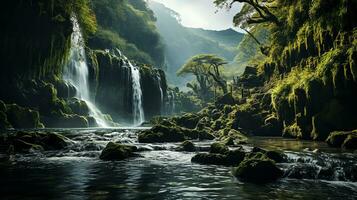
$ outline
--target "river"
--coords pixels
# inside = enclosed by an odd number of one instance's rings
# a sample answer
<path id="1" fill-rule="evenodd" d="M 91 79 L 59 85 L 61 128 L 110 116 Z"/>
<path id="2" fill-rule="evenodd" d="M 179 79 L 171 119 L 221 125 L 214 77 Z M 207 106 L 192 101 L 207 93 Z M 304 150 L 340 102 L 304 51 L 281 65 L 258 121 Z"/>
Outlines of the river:
<path id="1" fill-rule="evenodd" d="M 256 200 L 261 199 L 357 199 L 357 183 L 352 181 L 342 173 L 344 169 L 357 164 L 357 154 L 327 147 L 324 143 L 277 138 L 252 138 L 251 143 L 260 147 L 284 150 L 290 160 L 296 160 L 295 164 L 281 164 L 277 165 L 286 171 L 293 168 L 296 164 L 316 166 L 333 165 L 335 172 L 333 176 L 320 179 L 314 172 L 308 173 L 302 173 L 301 177 L 295 178 L 285 177 L 273 183 L 262 185 L 241 182 L 232 176 L 231 167 L 194 164 L 190 160 L 196 153 L 180 152 L 175 150 L 179 143 L 151 144 L 137 144 L 137 129 L 61 129 L 57 130 L 48 130 L 61 133 L 71 139 L 71 143 L 65 150 L 59 151 L 35 152 L 29 154 L 15 155 L 11 162 L 0 163 L 0 192 L 2 200 L 19 199 L 41 199 L 45 200 L 52 199 L 158 199 L 248 199 Z M 152 150 L 140 152 L 140 156 L 117 162 L 101 161 L 99 157 L 101 151 L 109 141 L 135 144 L 141 149 Z M 209 147 L 210 142 L 195 142 L 199 147 Z M 248 144 L 244 149 L 250 149 Z M 320 150 L 312 152 L 315 148 Z M 311 168 L 300 168 L 304 170 Z M 339 169 L 342 172 L 336 173 Z"/>

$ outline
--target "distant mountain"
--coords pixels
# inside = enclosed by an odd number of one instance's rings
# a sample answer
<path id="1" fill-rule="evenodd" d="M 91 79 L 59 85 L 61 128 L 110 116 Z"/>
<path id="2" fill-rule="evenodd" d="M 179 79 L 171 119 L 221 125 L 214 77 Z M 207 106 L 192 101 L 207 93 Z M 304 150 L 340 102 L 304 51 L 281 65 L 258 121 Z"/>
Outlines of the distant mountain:
<path id="1" fill-rule="evenodd" d="M 153 11 L 157 19 L 156 24 L 159 32 L 164 42 L 165 48 L 165 53 L 168 79 L 171 84 L 180 86 L 184 86 L 185 84 L 190 78 L 177 77 L 176 72 L 189 58 L 197 54 L 208 53 L 216 54 L 224 58 L 228 61 L 232 61 L 237 54 L 237 47 L 244 35 L 231 29 L 219 31 L 213 30 L 206 30 L 198 28 L 192 28 L 184 27 L 180 22 L 180 18 L 179 14 L 172 10 L 157 2 L 149 1 L 149 6 Z"/>

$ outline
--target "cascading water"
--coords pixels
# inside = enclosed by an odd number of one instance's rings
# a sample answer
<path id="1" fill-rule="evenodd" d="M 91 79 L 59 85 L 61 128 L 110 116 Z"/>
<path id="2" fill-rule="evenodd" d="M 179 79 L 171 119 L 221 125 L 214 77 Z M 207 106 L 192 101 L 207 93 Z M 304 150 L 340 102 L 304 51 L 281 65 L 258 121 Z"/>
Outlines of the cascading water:
<path id="1" fill-rule="evenodd" d="M 134 66 L 133 65 L 129 60 L 127 60 L 131 71 L 131 76 L 133 92 L 133 100 L 132 104 L 133 106 L 133 119 L 134 125 L 139 125 L 145 121 L 143 106 L 142 101 L 142 93 L 140 81 L 140 73 L 138 68 Z"/>
<path id="2" fill-rule="evenodd" d="M 73 32 L 71 36 L 71 42 L 70 57 L 69 61 L 64 69 L 63 78 L 65 81 L 72 85 L 76 88 L 76 97 L 86 102 L 90 112 L 90 116 L 94 117 L 99 127 L 109 127 L 105 120 L 103 115 L 100 111 L 91 100 L 90 95 L 88 83 L 88 67 L 86 62 L 86 58 L 83 40 L 83 36 L 82 36 L 78 21 L 76 17 L 71 18 L 73 26 Z"/>
<path id="3" fill-rule="evenodd" d="M 164 101 L 164 97 L 163 90 L 161 84 L 161 78 L 159 74 L 157 76 L 159 89 L 160 91 L 160 109 L 161 113 L 163 113 Z"/>

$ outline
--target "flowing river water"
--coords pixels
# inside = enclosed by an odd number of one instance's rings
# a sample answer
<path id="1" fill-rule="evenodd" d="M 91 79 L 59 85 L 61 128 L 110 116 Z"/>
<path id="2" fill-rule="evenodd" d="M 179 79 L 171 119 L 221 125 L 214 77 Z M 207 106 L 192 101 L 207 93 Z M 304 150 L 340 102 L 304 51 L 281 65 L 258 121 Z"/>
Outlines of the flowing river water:
<path id="1" fill-rule="evenodd" d="M 62 134 L 70 139 L 70 145 L 64 150 L 58 151 L 36 152 L 29 154 L 15 155 L 10 162 L 0 163 L 0 189 L 1 199 L 9 200 L 14 199 L 108 199 L 249 199 L 257 200 L 262 199 L 357 199 L 357 183 L 352 181 L 344 172 L 357 163 L 357 154 L 330 148 L 323 143 L 277 138 L 252 138 L 250 142 L 259 147 L 283 150 L 295 164 L 284 163 L 277 165 L 291 174 L 271 184 L 259 185 L 248 183 L 242 183 L 232 176 L 232 167 L 194 164 L 190 160 L 196 153 L 181 152 L 175 150 L 179 143 L 152 144 L 138 144 L 137 139 L 138 129 L 123 129 L 65 129 L 51 130 Z M 99 156 L 101 151 L 109 141 L 133 144 L 146 151 L 139 152 L 140 156 L 122 161 L 100 161 Z M 320 167 L 333 166 L 333 172 L 330 176 L 319 178 Z M 198 142 L 194 142 L 203 149 L 209 148 L 210 142 Z M 248 144 L 244 149 L 252 148 Z M 311 151 L 318 148 L 320 151 Z"/>

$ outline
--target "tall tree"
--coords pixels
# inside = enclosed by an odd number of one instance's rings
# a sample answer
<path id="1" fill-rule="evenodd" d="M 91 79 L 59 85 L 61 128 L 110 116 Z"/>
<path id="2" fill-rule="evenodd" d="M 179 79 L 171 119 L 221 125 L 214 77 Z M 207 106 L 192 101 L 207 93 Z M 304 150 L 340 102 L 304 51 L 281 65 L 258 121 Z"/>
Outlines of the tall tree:
<path id="1" fill-rule="evenodd" d="M 191 74 L 195 75 L 200 87 L 202 93 L 206 93 L 211 85 L 211 79 L 222 89 L 223 93 L 227 93 L 227 86 L 226 81 L 222 78 L 221 73 L 221 67 L 228 63 L 224 59 L 215 55 L 211 54 L 200 54 L 193 57 L 184 65 L 182 67 L 177 73 L 178 75 Z"/>

